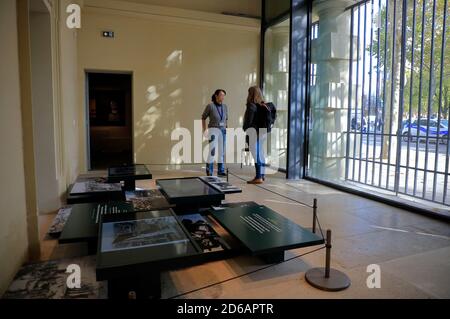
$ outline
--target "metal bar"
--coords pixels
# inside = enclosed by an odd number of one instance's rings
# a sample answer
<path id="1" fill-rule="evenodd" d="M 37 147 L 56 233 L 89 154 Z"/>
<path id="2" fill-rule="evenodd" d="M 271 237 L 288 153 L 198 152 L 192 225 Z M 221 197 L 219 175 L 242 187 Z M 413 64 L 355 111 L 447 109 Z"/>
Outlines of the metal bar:
<path id="1" fill-rule="evenodd" d="M 398 194 L 399 188 L 401 156 L 402 140 L 401 129 L 402 119 L 404 107 L 404 97 L 405 77 L 406 49 L 406 43 L 407 21 L 407 0 L 403 0 L 402 9 L 402 17 L 401 46 L 401 55 L 400 78 L 399 106 L 397 124 L 397 143 L 396 162 L 396 166 L 394 187 L 396 194 Z"/>
<path id="2" fill-rule="evenodd" d="M 361 16 L 360 12 L 362 8 L 358 7 L 358 22 L 357 49 L 356 78 L 355 99 L 355 132 L 357 128 L 357 121 L 358 101 L 358 94 L 359 74 L 359 70 L 360 48 L 360 22 Z M 355 177 L 355 160 L 353 160 L 352 171 L 352 179 L 356 178 Z M 353 156 L 355 156 L 356 152 L 356 138 L 354 139 L 353 148 Z"/>
<path id="3" fill-rule="evenodd" d="M 444 205 L 446 203 L 447 191 L 448 180 L 449 172 L 449 162 L 450 158 L 449 154 L 450 142 L 450 133 L 448 133 L 447 138 L 446 153 L 445 176 L 444 174 L 443 197 L 443 201 Z M 444 21 L 446 21 L 446 17 L 448 9 L 448 0 L 446 0 L 444 6 Z M 450 118 L 450 110 L 447 110 L 447 122 Z M 444 28 L 443 33 L 444 40 L 445 39 L 445 35 L 446 29 L 447 28 Z M 443 61 L 444 57 L 444 56 L 440 57 Z M 445 47 L 444 44 L 443 47 Z"/>
<path id="4" fill-rule="evenodd" d="M 352 90 L 353 56 L 353 39 L 354 17 L 354 11 L 352 7 L 350 15 L 351 19 L 350 24 L 350 52 L 349 75 L 349 82 L 348 105 L 347 128 L 347 133 L 346 154 L 345 177 L 346 181 L 348 178 L 349 169 L 350 143 L 351 118 L 352 100 Z"/>
<path id="5" fill-rule="evenodd" d="M 372 59 L 373 39 L 373 26 L 374 4 L 374 0 L 371 1 L 370 32 L 370 44 L 369 49 L 370 53 L 369 71 L 370 69 L 369 75 L 370 73 L 369 80 L 369 89 L 368 98 L 369 96 L 368 107 L 367 126 L 366 133 L 366 159 L 368 159 L 369 153 L 369 142 L 370 120 L 371 113 L 372 87 L 372 69 L 373 65 L 372 63 L 373 57 Z M 365 170 L 365 184 L 367 184 L 368 167 L 369 163 L 367 162 L 366 161 Z M 374 168 L 372 164 L 372 172 Z M 367 17 L 366 20 L 367 22 Z"/>
<path id="6" fill-rule="evenodd" d="M 444 185 L 443 203 L 446 204 L 447 190 L 448 181 L 449 171 L 449 161 L 450 157 L 449 154 L 450 142 L 450 138 L 447 138 L 446 155 L 445 173 L 444 178 Z M 447 117 L 448 122 L 450 119 L 450 111 L 447 111 L 448 116 Z"/>
<path id="7" fill-rule="evenodd" d="M 313 200 L 313 217 L 312 232 L 315 233 L 316 233 L 316 229 L 317 213 L 317 200 L 315 197 Z"/>
<path id="8" fill-rule="evenodd" d="M 330 276 L 330 271 L 331 253 L 331 230 L 327 230 L 326 235 L 326 255 L 325 274 L 325 278 L 329 278 Z"/>
<path id="9" fill-rule="evenodd" d="M 446 174 L 444 171 L 437 171 L 437 174 L 443 175 Z M 430 173 L 434 173 L 436 171 L 429 169 L 426 171 Z M 425 169 L 420 168 L 416 169 L 421 172 L 424 172 L 425 170 Z M 398 166 L 401 168 L 405 168 L 405 169 L 409 166 L 403 165 Z M 356 160 L 361 161 L 365 161 L 367 160 L 363 159 L 356 158 Z M 381 162 L 377 161 L 376 160 L 375 164 L 381 164 Z M 393 164 L 390 164 L 390 166 L 394 167 L 397 165 Z M 353 159 L 352 157 L 349 159 Z M 389 164 L 385 164 L 383 165 L 387 165 Z M 370 161 L 371 160 L 369 160 L 366 161 Z M 375 186 L 373 187 L 378 187 L 376 186 Z M 381 185 L 380 188 L 382 188 Z"/>
<path id="10" fill-rule="evenodd" d="M 364 99 L 365 77 L 365 70 L 366 58 L 365 60 L 366 55 L 364 51 L 363 57 L 362 76 L 361 102 L 361 133 L 363 129 L 364 107 Z M 366 46 L 366 42 L 367 20 L 367 4 L 364 4 L 364 29 L 363 46 L 363 50 L 364 50 Z M 363 135 L 361 135 L 359 154 L 360 157 L 362 157 L 362 151 Z M 361 165 L 359 165 L 359 169 L 358 178 L 359 182 L 361 179 L 361 169 L 362 169 Z"/>
<path id="11" fill-rule="evenodd" d="M 433 0 L 433 12 L 432 16 L 431 35 L 432 33 L 431 40 L 430 63 L 430 73 L 428 93 L 428 97 L 427 120 L 426 140 L 425 161 L 425 168 L 428 168 L 428 158 L 429 142 L 430 120 L 432 108 L 433 98 L 432 91 L 431 93 L 432 88 L 432 84 L 434 76 L 434 43 L 435 27 L 436 5 L 436 0 Z M 424 174 L 423 189 L 423 197 L 427 196 L 426 195 L 427 179 L 427 173 L 426 170 Z"/>
<path id="12" fill-rule="evenodd" d="M 306 176 L 305 179 L 313 182 L 346 192 L 352 194 L 358 195 L 368 199 L 374 200 L 388 205 L 406 210 L 410 212 L 421 214 L 425 216 L 438 219 L 446 222 L 450 222 L 450 218 L 448 215 L 439 213 L 435 211 L 422 208 L 418 206 L 413 206 L 397 200 L 388 198 L 384 195 L 373 192 L 362 191 L 360 187 L 356 188 L 334 183 L 328 181 L 315 178 L 310 176 Z"/>
<path id="13" fill-rule="evenodd" d="M 446 41 L 445 32 L 446 34 L 446 1 L 444 5 L 443 22 L 442 38 L 441 49 L 441 54 L 440 77 L 439 93 L 438 112 L 438 121 L 437 126 L 438 124 L 437 137 L 438 139 L 436 143 L 435 154 L 435 162 L 434 167 L 435 171 L 433 179 L 433 187 L 432 200 L 434 201 L 436 198 L 436 189 L 437 177 L 436 173 L 438 169 L 439 146 L 440 142 L 439 135 L 440 137 L 441 114 L 442 110 L 441 106 L 442 102 L 442 88 L 444 68 L 444 61 Z M 448 159 L 448 152 L 446 156 Z"/>
<path id="14" fill-rule="evenodd" d="M 344 11 L 350 10 L 358 6 L 361 6 L 367 2 L 371 0 L 362 0 L 358 2 L 351 5 L 347 7 L 346 7 Z"/>
<path id="15" fill-rule="evenodd" d="M 413 94 L 413 83 L 414 75 L 413 77 L 414 61 L 415 38 L 416 18 L 416 0 L 413 0 L 413 13 L 411 43 L 411 67 L 410 88 L 409 111 L 408 133 L 407 142 L 407 164 L 408 168 L 406 169 L 405 182 L 405 190 L 407 193 L 408 185 L 409 174 L 410 154 L 410 144 L 411 134 L 412 116 Z M 416 151 L 417 153 L 417 148 Z"/>
<path id="16" fill-rule="evenodd" d="M 426 2 L 427 1 L 423 0 L 422 12 L 421 41 L 421 53 L 419 79 L 419 85 L 418 108 L 417 126 L 416 133 L 416 151 L 415 164 L 414 183 L 413 194 L 415 197 L 417 190 L 417 172 L 419 156 L 419 151 L 418 153 L 419 145 L 419 139 L 421 119 L 421 111 L 422 89 L 423 70 L 424 50 L 424 38 L 425 22 Z"/>
<path id="17" fill-rule="evenodd" d="M 376 112 L 375 119 L 374 142 L 373 152 L 372 159 L 373 157 L 372 172 L 372 176 L 371 185 L 374 185 L 375 175 L 375 163 L 374 163 L 376 155 L 376 136 L 379 118 L 378 117 L 379 111 L 378 106 L 379 108 L 380 74 L 380 40 L 381 26 L 377 24 L 377 72 L 376 87 L 375 108 Z M 378 15 L 380 15 L 381 9 L 381 0 L 379 0 L 378 5 Z"/>
<path id="18" fill-rule="evenodd" d="M 373 136 L 373 135 L 377 136 L 396 136 L 396 134 L 382 133 L 371 133 L 368 135 Z M 429 138 L 431 141 L 435 139 L 437 139 L 437 137 L 432 137 L 430 136 Z M 361 133 L 349 132 L 352 134 L 364 134 L 366 133 Z M 441 139 L 445 139 L 445 137 L 441 137 Z"/>
<path id="19" fill-rule="evenodd" d="M 386 10 L 385 24 L 385 28 L 384 33 L 385 31 L 384 48 L 384 58 L 383 69 L 384 67 L 383 74 L 383 99 L 382 120 L 382 130 L 384 134 L 385 125 L 386 103 L 386 89 L 387 57 L 387 49 L 388 27 L 388 22 L 389 4 L 389 0 L 385 0 Z M 381 141 L 380 158 L 382 159 L 383 150 L 384 146 L 384 136 L 383 134 Z M 381 186 L 382 173 L 382 169 L 383 163 L 380 168 L 379 175 L 379 181 L 378 185 Z"/>
<path id="20" fill-rule="evenodd" d="M 389 189 L 389 177 L 391 158 L 392 134 L 392 121 L 394 105 L 394 96 L 395 82 L 394 84 L 395 76 L 395 52 L 396 32 L 396 28 L 395 26 L 396 22 L 397 0 L 394 0 L 393 14 L 392 27 L 393 32 L 392 37 L 392 46 L 391 76 L 390 108 L 389 129 L 389 135 L 390 133 L 389 140 L 388 161 L 386 181 L 386 188 Z"/>

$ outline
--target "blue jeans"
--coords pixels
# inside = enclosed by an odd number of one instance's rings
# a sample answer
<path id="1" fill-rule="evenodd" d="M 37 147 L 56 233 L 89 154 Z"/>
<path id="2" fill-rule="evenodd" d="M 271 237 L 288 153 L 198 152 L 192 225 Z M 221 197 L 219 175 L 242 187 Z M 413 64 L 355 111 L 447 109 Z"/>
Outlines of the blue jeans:
<path id="1" fill-rule="evenodd" d="M 218 139 L 217 143 L 214 142 L 216 137 L 215 135 L 210 135 L 210 151 L 209 158 L 206 170 L 207 175 L 213 175 L 214 167 L 214 159 L 216 151 L 216 145 L 218 148 L 218 157 L 217 161 L 218 171 L 219 174 L 225 174 L 225 167 L 224 162 L 225 164 L 226 141 L 226 128 L 220 128 L 222 136 L 222 140 Z"/>
<path id="2" fill-rule="evenodd" d="M 255 178 L 258 179 L 264 178 L 265 174 L 265 164 L 266 166 L 265 157 L 264 146 L 266 142 L 266 139 L 267 135 L 265 134 L 261 134 L 263 135 L 259 135 L 254 146 L 250 148 L 255 161 L 255 166 L 256 174 Z"/>

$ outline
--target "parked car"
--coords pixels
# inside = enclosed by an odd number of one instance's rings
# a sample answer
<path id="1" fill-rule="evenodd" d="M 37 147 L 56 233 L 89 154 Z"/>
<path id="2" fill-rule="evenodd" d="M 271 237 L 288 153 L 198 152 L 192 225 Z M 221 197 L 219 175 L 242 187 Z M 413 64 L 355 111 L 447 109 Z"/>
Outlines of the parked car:
<path id="1" fill-rule="evenodd" d="M 421 140 L 425 140 L 428 132 L 428 137 L 431 138 L 430 141 L 436 141 L 439 133 L 439 143 L 447 143 L 448 133 L 448 120 L 441 120 L 439 131 L 438 128 L 438 119 L 430 119 L 428 123 L 428 119 L 421 119 L 419 124 L 417 120 L 410 124 L 409 122 L 405 123 L 402 129 L 402 137 L 405 142 L 410 141 L 416 141 L 417 137 L 419 137 L 419 141 Z"/>

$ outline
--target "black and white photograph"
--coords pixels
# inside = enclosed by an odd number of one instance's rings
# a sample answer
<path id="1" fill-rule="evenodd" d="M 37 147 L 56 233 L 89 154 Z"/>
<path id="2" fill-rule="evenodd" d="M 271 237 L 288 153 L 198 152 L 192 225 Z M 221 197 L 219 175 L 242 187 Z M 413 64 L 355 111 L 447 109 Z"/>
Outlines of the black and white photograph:
<path id="1" fill-rule="evenodd" d="M 223 251 L 227 244 L 223 240 L 201 214 L 190 214 L 188 215 L 184 215 L 179 218 L 184 226 L 188 231 L 192 237 L 197 243 L 204 252 L 212 252 Z"/>
<path id="2" fill-rule="evenodd" d="M 119 183 L 111 183 L 92 181 L 86 181 L 84 182 L 78 182 L 74 183 L 70 193 L 72 195 L 91 193 L 102 192 L 117 192 L 122 190 L 121 184 Z"/>
<path id="3" fill-rule="evenodd" d="M 116 251 L 119 250 L 132 249 L 175 244 L 189 241 L 174 216 L 166 216 L 164 217 L 158 217 L 143 219 L 124 221 L 105 223 L 102 226 L 102 252 Z"/>
<path id="4" fill-rule="evenodd" d="M 133 191 L 125 191 L 126 200 L 132 203 L 135 210 L 139 211 L 152 210 L 152 209 L 169 207 L 171 206 L 163 195 L 159 190 L 155 189 L 149 189 L 147 190 L 141 189 Z"/>

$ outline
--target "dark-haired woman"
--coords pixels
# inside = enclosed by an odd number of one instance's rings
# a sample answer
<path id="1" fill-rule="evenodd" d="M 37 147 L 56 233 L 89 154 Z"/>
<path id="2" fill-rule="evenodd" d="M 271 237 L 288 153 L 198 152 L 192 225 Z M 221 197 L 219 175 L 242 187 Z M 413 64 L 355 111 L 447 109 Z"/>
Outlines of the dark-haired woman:
<path id="1" fill-rule="evenodd" d="M 209 118 L 208 129 L 208 136 L 210 143 L 210 151 L 206 168 L 206 172 L 208 176 L 212 176 L 214 168 L 214 159 L 217 146 L 218 156 L 217 162 L 218 170 L 218 176 L 226 176 L 225 171 L 225 166 L 226 132 L 228 117 L 228 109 L 227 105 L 223 103 L 226 95 L 226 91 L 222 89 L 217 89 L 211 97 L 212 102 L 207 105 L 202 115 L 202 124 L 204 134 L 206 129 L 206 119 Z M 219 139 L 215 141 L 217 137 Z"/>
<path id="2" fill-rule="evenodd" d="M 265 157 L 264 146 L 266 142 L 267 134 L 267 128 L 262 125 L 260 115 L 263 114 L 260 109 L 263 108 L 268 108 L 264 101 L 263 95 L 261 89 L 257 86 L 249 87 L 244 119 L 243 128 L 249 138 L 249 147 L 255 161 L 255 172 L 256 170 L 255 178 L 247 182 L 249 184 L 262 184 L 265 179 Z"/>

